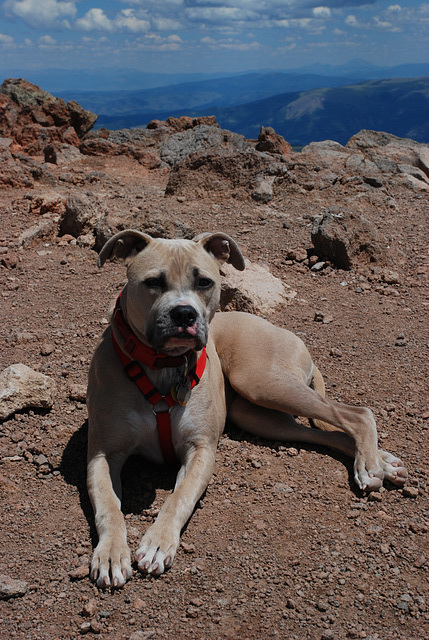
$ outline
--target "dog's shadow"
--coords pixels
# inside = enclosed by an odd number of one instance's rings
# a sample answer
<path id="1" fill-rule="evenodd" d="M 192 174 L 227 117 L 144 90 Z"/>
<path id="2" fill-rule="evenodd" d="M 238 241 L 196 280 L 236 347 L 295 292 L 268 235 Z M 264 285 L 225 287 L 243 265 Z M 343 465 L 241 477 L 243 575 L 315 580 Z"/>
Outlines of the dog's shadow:
<path id="1" fill-rule="evenodd" d="M 177 471 L 171 468 L 150 463 L 140 456 L 131 456 L 125 464 L 121 475 L 123 490 L 121 510 L 125 514 L 138 514 L 152 506 L 158 489 L 169 491 L 173 490 Z M 81 507 L 90 528 L 91 539 L 95 546 L 97 539 L 93 511 L 86 486 L 87 470 L 88 421 L 86 420 L 76 432 L 72 435 L 63 452 L 60 470 L 66 482 L 78 490 Z"/>
<path id="2" fill-rule="evenodd" d="M 354 479 L 353 463 L 351 458 L 344 454 L 331 448 L 321 445 L 313 443 L 307 443 L 299 441 L 272 441 L 259 436 L 255 436 L 237 427 L 232 423 L 227 420 L 224 432 L 230 439 L 239 442 L 245 441 L 277 452 L 279 446 L 288 447 L 295 447 L 308 452 L 316 452 L 321 455 L 327 455 L 339 462 L 346 468 L 348 475 L 348 486 L 352 493 L 357 497 L 361 497 L 365 493 L 359 489 Z M 310 426 L 307 428 L 315 428 Z"/>
<path id="3" fill-rule="evenodd" d="M 153 505 L 158 489 L 170 491 L 174 488 L 177 470 L 163 465 L 156 465 L 148 462 L 140 456 L 131 456 L 125 464 L 122 473 L 123 494 L 122 499 L 122 513 L 127 514 L 138 514 L 148 509 Z M 70 485 L 75 486 L 79 494 L 81 507 L 90 528 L 91 539 L 95 546 L 97 539 L 93 511 L 87 490 L 86 481 L 87 442 L 88 438 L 88 421 L 85 421 L 77 431 L 72 435 L 65 448 L 62 457 L 60 470 L 66 482 Z M 301 443 L 273 442 L 242 431 L 234 425 L 227 421 L 224 433 L 231 439 L 237 441 L 245 441 L 276 450 L 279 444 L 299 446 L 300 449 L 311 451 L 318 450 L 321 454 L 326 453 L 344 465 L 348 472 L 348 482 L 350 489 L 357 497 L 363 494 L 356 485 L 353 476 L 353 466 L 347 456 L 322 446 Z"/>

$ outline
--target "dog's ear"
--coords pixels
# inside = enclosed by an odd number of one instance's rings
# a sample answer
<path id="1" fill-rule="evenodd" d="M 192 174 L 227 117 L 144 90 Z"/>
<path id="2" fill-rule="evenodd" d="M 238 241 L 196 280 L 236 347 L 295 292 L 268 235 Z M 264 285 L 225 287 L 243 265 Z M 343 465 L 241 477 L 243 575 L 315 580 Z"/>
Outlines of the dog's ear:
<path id="1" fill-rule="evenodd" d="M 227 262 L 233 265 L 238 271 L 243 271 L 245 267 L 245 264 L 243 256 L 236 242 L 229 235 L 219 232 L 215 233 L 204 233 L 196 236 L 193 240 L 203 246 L 207 252 L 211 254 L 220 264 Z"/>
<path id="2" fill-rule="evenodd" d="M 97 262 L 98 267 L 102 267 L 106 260 L 117 258 L 121 260 L 125 260 L 132 257 L 144 249 L 152 240 L 151 236 L 138 231 L 129 229 L 117 233 L 109 239 L 100 251 Z"/>

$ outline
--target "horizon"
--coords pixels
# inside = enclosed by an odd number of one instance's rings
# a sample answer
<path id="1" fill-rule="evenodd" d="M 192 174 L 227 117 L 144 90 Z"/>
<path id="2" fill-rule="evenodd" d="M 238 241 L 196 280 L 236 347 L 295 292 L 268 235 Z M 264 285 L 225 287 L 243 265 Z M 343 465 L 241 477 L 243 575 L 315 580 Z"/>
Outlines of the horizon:
<path id="1" fill-rule="evenodd" d="M 82 3 L 71 0 L 6 0 L 0 4 L 0 72 L 4 78 L 17 76 L 17 71 L 30 81 L 38 77 L 46 79 L 52 90 L 51 80 L 58 74 L 64 86 L 70 80 L 70 90 L 85 90 L 79 83 L 79 76 L 100 77 L 100 84 L 110 76 L 120 89 L 135 88 L 126 84 L 126 77 L 145 74 L 156 83 L 156 76 L 179 76 L 181 82 L 200 76 L 218 77 L 259 72 L 294 72 L 317 65 L 339 67 L 358 61 L 369 66 L 387 67 L 428 62 L 429 40 L 429 3 L 410 0 L 398 3 L 376 0 L 330 0 L 326 2 L 289 0 L 259 1 L 251 0 L 110 0 L 102 3 L 103 10 L 92 0 Z"/>

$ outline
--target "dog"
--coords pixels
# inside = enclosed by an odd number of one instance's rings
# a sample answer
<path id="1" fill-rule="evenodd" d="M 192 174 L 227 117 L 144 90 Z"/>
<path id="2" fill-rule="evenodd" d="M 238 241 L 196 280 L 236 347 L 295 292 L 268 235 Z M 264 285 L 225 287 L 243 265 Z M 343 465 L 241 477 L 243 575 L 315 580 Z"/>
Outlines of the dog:
<path id="1" fill-rule="evenodd" d="M 156 519 L 143 536 L 135 557 L 138 569 L 145 574 L 160 575 L 172 565 L 179 543 L 181 531 L 208 485 L 214 469 L 216 449 L 227 418 L 243 429 L 267 439 L 315 443 L 334 448 L 354 458 L 354 479 L 363 491 L 378 490 L 385 479 L 401 487 L 406 481 L 408 472 L 397 457 L 378 449 L 375 420 L 369 408 L 346 405 L 326 399 L 323 379 L 302 341 L 291 332 L 274 326 L 264 319 L 241 312 L 216 313 L 221 287 L 219 268 L 226 261 L 239 270 L 244 270 L 244 259 L 235 241 L 224 233 L 204 233 L 192 239 L 155 239 L 136 230 L 125 230 L 114 235 L 103 247 L 98 258 L 98 266 L 113 258 L 125 261 L 128 280 L 117 302 L 112 318 L 95 351 L 89 371 L 87 402 L 89 424 L 87 486 L 94 511 L 98 542 L 93 554 L 90 575 L 100 588 L 120 588 L 132 576 L 132 568 L 124 518 L 121 509 L 121 469 L 130 454 L 141 454 L 150 462 L 176 464 L 178 471 L 174 489 L 163 505 Z M 303 416 L 312 420 L 316 428 L 299 425 L 293 416 Z"/>

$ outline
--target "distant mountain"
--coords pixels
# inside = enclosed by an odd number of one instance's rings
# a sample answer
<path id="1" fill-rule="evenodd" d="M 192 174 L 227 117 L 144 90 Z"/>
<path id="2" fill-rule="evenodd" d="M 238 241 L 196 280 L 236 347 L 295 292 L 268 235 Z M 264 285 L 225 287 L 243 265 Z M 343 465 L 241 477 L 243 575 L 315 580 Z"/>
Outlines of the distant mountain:
<path id="1" fill-rule="evenodd" d="M 364 80 L 399 78 L 410 78 L 425 77 L 429 76 L 429 63 L 423 63 L 405 64 L 388 67 L 381 67 L 364 60 L 354 59 L 340 66 L 315 64 L 304 66 L 296 71 L 300 73 L 311 73 L 320 75 L 337 76 L 347 76 L 355 79 L 355 81 L 359 79 Z"/>
<path id="2" fill-rule="evenodd" d="M 403 137 L 408 137 L 420 142 L 429 142 L 429 78 L 370 81 L 344 87 L 316 89 L 304 92 L 283 94 L 249 104 L 211 111 L 217 118 L 221 126 L 242 134 L 249 138 L 256 138 L 261 125 L 271 126 L 293 145 L 303 145 L 313 141 L 329 139 L 345 144 L 349 138 L 361 129 L 381 130 Z"/>
<path id="3" fill-rule="evenodd" d="M 116 122 L 128 122 L 131 117 L 135 124 L 142 124 L 153 118 L 165 115 L 181 114 L 188 110 L 210 109 L 244 104 L 288 92 L 303 91 L 320 87 L 335 87 L 349 84 L 353 81 L 351 77 L 334 77 L 311 74 L 268 72 L 259 72 L 230 77 L 213 78 L 161 87 L 130 91 L 96 92 L 59 92 L 60 97 L 67 101 L 72 99 L 99 115 L 99 126 L 111 127 Z"/>

